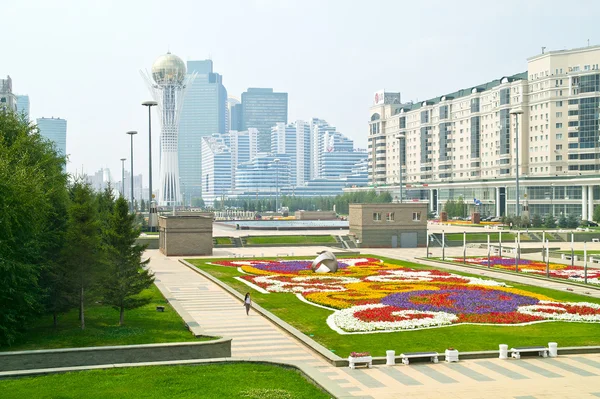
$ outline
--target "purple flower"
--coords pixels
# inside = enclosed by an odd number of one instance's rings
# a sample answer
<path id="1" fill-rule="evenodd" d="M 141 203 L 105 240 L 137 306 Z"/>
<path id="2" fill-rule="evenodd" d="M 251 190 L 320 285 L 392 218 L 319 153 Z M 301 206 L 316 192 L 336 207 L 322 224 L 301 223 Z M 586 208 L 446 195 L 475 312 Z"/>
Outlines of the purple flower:
<path id="1" fill-rule="evenodd" d="M 253 267 L 262 270 L 277 273 L 295 274 L 300 271 L 305 270 L 310 270 L 313 261 L 307 260 L 283 260 L 281 261 L 266 261 L 252 264 Z M 338 268 L 341 269 L 348 267 L 348 264 L 338 260 Z"/>
<path id="2" fill-rule="evenodd" d="M 385 305 L 394 306 L 403 309 L 410 309 L 424 311 L 442 311 L 456 314 L 463 313 L 471 314 L 498 313 L 507 313 L 516 311 L 519 306 L 538 304 L 538 299 L 497 290 L 478 289 L 464 289 L 454 290 L 450 289 L 438 290 L 428 290 L 412 291 L 392 294 L 382 299 L 381 303 Z"/>

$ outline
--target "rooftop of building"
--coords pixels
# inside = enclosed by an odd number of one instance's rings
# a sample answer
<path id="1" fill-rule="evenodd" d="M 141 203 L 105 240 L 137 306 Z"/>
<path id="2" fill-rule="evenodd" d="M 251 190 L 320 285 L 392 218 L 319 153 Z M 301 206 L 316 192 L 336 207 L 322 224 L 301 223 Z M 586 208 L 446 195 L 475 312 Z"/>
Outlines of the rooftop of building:
<path id="1" fill-rule="evenodd" d="M 600 49 L 600 45 L 594 45 L 590 46 L 568 49 L 545 51 L 546 47 L 542 47 L 542 53 L 536 55 L 528 58 L 527 57 L 527 61 L 529 61 L 541 58 L 552 55 L 564 54 L 568 54 L 581 52 L 588 51 L 592 51 Z"/>
<path id="2" fill-rule="evenodd" d="M 474 86 L 469 88 L 463 89 L 447 94 L 416 103 L 407 103 L 403 104 L 397 109 L 395 111 L 394 116 L 402 111 L 406 112 L 416 110 L 421 108 L 424 106 L 433 105 L 446 100 L 456 99 L 468 96 L 476 92 L 483 92 L 494 88 L 500 85 L 505 78 L 509 82 L 520 80 L 527 80 L 528 76 L 527 70 L 524 72 L 519 73 L 509 76 L 505 76 L 495 80 Z"/>

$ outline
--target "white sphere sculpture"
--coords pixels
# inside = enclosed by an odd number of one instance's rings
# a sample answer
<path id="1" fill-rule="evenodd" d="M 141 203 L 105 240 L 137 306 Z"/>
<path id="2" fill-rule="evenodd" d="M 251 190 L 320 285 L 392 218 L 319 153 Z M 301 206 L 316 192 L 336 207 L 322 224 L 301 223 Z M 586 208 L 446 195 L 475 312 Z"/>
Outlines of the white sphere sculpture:
<path id="1" fill-rule="evenodd" d="M 152 76 L 155 82 L 159 85 L 175 85 L 180 84 L 184 81 L 186 74 L 186 65 L 179 57 L 170 53 L 161 56 L 152 64 Z"/>
<path id="2" fill-rule="evenodd" d="M 311 269 L 316 273 L 335 273 L 338 269 L 338 262 L 334 254 L 328 251 L 325 251 L 318 256 L 312 263 Z"/>

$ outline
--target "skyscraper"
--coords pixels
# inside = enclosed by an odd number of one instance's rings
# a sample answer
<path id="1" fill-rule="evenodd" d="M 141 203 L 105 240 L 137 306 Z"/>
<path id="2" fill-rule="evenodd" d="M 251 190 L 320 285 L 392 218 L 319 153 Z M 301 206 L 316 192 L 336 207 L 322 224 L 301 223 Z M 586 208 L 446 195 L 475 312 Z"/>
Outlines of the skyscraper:
<path id="1" fill-rule="evenodd" d="M 67 155 L 66 148 L 67 122 L 65 119 L 51 117 L 53 118 L 38 118 L 36 122 L 41 135 L 54 143 L 58 152 L 63 156 Z"/>
<path id="2" fill-rule="evenodd" d="M 9 75 L 6 79 L 0 79 L 0 109 L 8 109 L 12 111 L 16 111 L 16 97 L 12 91 L 12 80 Z"/>
<path id="3" fill-rule="evenodd" d="M 210 137 L 204 137 L 201 139 L 202 153 L 203 181 L 204 185 L 203 190 L 203 198 L 206 205 L 212 206 L 215 200 L 218 200 L 231 190 L 232 182 L 232 161 L 230 151 L 223 141 L 222 136 L 218 134 Z"/>
<path id="4" fill-rule="evenodd" d="M 259 132 L 259 152 L 269 152 L 271 149 L 271 128 L 278 123 L 283 123 L 287 124 L 288 108 L 288 93 L 275 93 L 272 88 L 249 88 L 246 92 L 242 93 L 242 123 L 241 130 L 247 130 L 250 128 L 256 128 Z"/>
<path id="5" fill-rule="evenodd" d="M 16 95 L 16 109 L 18 114 L 24 114 L 27 120 L 29 120 L 30 112 L 30 103 L 29 96 L 27 95 Z"/>
<path id="6" fill-rule="evenodd" d="M 310 125 L 306 122 L 299 120 L 291 124 L 278 123 L 272 128 L 271 143 L 271 154 L 286 154 L 290 157 L 291 177 L 291 184 L 297 186 L 302 185 L 310 179 L 311 136 Z"/>
<path id="7" fill-rule="evenodd" d="M 227 132 L 227 92 L 222 82 L 222 75 L 213 72 L 213 60 L 187 61 L 187 70 L 188 76 L 195 74 L 195 79 L 188 85 L 182 110 L 179 126 L 179 142 L 178 146 L 179 158 L 179 175 L 181 179 L 181 184 L 185 185 L 187 199 L 200 197 L 202 193 L 202 153 L 201 142 L 203 137 L 208 137 L 216 133 L 223 134 Z"/>
<path id="8" fill-rule="evenodd" d="M 241 104 L 238 98 L 232 97 L 227 98 L 226 115 L 226 132 L 229 132 L 231 130 L 239 130 L 239 116 L 235 115 L 234 117 L 234 107 Z"/>
<path id="9" fill-rule="evenodd" d="M 180 58 L 170 53 L 168 53 L 159 57 L 152 66 L 152 76 L 141 72 L 155 101 L 157 101 L 161 124 L 160 144 L 161 152 L 159 173 L 160 177 L 159 194 L 159 205 L 175 206 L 181 203 L 178 154 L 179 122 L 186 89 L 194 80 L 195 74 L 186 75 L 186 66 Z"/>

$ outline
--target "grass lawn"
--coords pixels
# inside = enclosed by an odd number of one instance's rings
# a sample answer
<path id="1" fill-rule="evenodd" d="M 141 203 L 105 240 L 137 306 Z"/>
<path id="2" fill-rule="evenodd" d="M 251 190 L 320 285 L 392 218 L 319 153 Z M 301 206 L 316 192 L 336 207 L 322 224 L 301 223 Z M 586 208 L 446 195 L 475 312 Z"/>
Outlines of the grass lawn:
<path id="1" fill-rule="evenodd" d="M 214 237 L 216 245 L 231 245 L 232 243 L 232 242 L 231 238 L 227 237 Z"/>
<path id="2" fill-rule="evenodd" d="M 494 350 L 502 343 L 523 346 L 544 345 L 548 342 L 558 342 L 559 346 L 600 345 L 600 324 L 549 322 L 523 326 L 505 326 L 461 325 L 412 331 L 342 335 L 330 329 L 325 322 L 332 311 L 302 302 L 292 293 L 278 293 L 262 294 L 252 289 L 252 297 L 254 301 L 292 325 L 341 357 L 347 357 L 351 351 L 368 351 L 375 356 L 385 356 L 385 350 L 394 349 L 399 353 L 403 351 L 420 351 L 435 350 L 442 353 L 447 347 L 455 347 L 461 351 Z M 241 275 L 236 268 L 205 264 L 213 260 L 194 259 L 188 261 L 218 278 L 241 293 L 248 292 L 248 286 L 233 278 Z M 600 303 L 600 301 L 566 292 L 552 290 L 505 281 L 508 285 L 529 291 L 546 295 L 557 300 L 572 301 L 583 301 Z M 400 261 L 382 257 L 376 257 L 390 263 L 399 264 L 419 269 L 435 269 L 418 264 Z M 452 273 L 470 276 L 474 275 L 452 271 Z"/>
<path id="3" fill-rule="evenodd" d="M 246 239 L 246 243 L 249 245 L 274 244 L 310 244 L 319 243 L 317 244 L 335 243 L 336 241 L 334 237 L 330 235 L 296 235 L 294 236 L 251 236 Z"/>
<path id="4" fill-rule="evenodd" d="M 297 371 L 272 365 L 243 363 L 188 366 L 158 366 L 85 371 L 8 380 L 0 380 L 0 390 L 3 399 L 32 398 L 142 398 L 146 399 L 181 398 L 235 398 L 276 399 L 297 398 L 313 399 L 328 398 L 329 396 L 308 381 Z"/>
<path id="5" fill-rule="evenodd" d="M 159 232 L 145 232 L 146 235 L 153 236 L 158 236 L 159 234 Z"/>
<path id="6" fill-rule="evenodd" d="M 85 315 L 87 328 L 83 331 L 79 328 L 78 311 L 75 309 L 66 314 L 59 316 L 58 328 L 54 328 L 52 324 L 52 315 L 44 316 L 37 320 L 12 346 L 0 348 L 1 351 L 12 351 L 79 347 L 123 345 L 208 340 L 212 338 L 195 338 L 184 326 L 184 322 L 176 312 L 167 302 L 155 285 L 144 291 L 141 295 L 151 298 L 151 302 L 143 307 L 125 312 L 125 326 L 118 326 L 119 312 L 108 306 L 94 304 L 87 307 Z M 165 312 L 156 312 L 156 306 L 165 306 Z"/>

